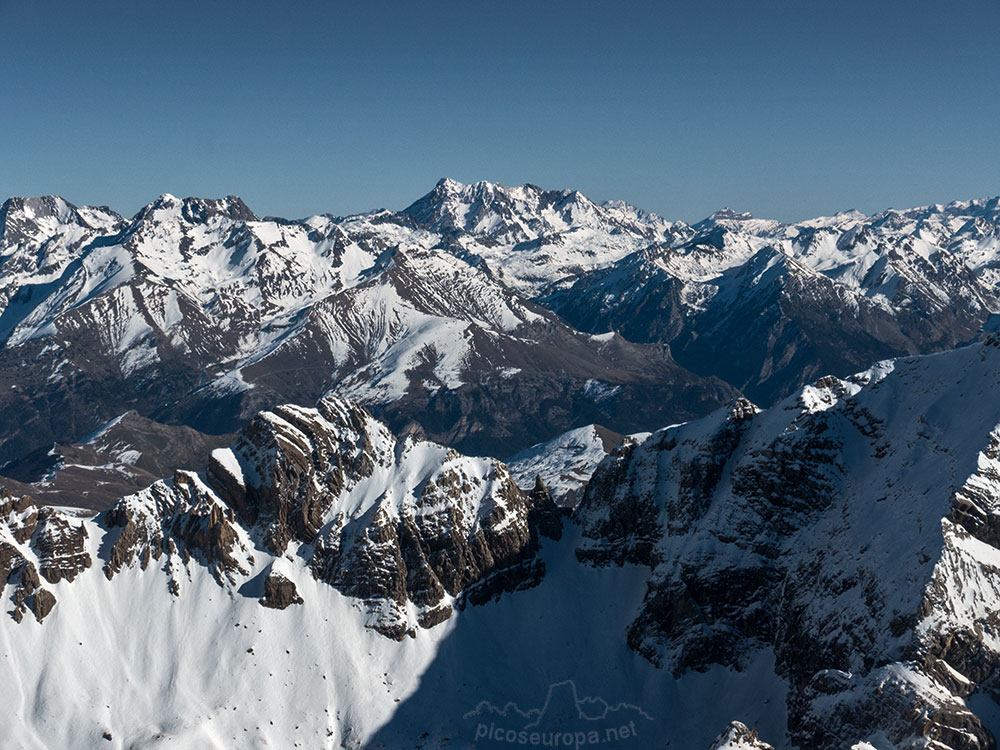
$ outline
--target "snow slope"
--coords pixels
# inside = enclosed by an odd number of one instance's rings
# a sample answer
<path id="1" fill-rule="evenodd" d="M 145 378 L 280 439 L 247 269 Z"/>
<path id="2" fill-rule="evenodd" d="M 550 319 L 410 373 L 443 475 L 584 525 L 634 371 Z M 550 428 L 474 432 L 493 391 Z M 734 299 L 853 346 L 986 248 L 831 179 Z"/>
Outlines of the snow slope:
<path id="1" fill-rule="evenodd" d="M 597 425 L 590 425 L 569 431 L 550 440 L 535 445 L 508 458 L 506 463 L 520 486 L 529 487 L 535 483 L 536 477 L 540 477 L 559 505 L 566 507 L 574 507 L 578 501 L 583 489 L 597 465 L 627 438 Z"/>

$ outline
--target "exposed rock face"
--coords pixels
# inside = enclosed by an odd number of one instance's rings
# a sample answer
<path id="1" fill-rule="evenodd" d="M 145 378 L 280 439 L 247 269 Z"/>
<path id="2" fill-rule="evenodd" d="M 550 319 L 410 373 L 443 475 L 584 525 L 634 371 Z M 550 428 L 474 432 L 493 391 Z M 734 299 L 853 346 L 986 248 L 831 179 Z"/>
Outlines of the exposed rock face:
<path id="1" fill-rule="evenodd" d="M 414 627 L 431 627 L 449 617 L 455 607 L 485 602 L 505 591 L 535 585 L 544 573 L 544 564 L 535 558 L 538 543 L 533 513 L 551 513 L 555 508 L 547 494 L 521 492 L 504 466 L 490 459 L 471 459 L 437 445 L 396 439 L 361 408 L 328 396 L 313 410 L 290 407 L 261 415 L 244 433 L 230 453 L 215 452 L 211 466 L 214 480 L 278 555 L 289 543 L 310 544 L 312 574 L 348 595 L 366 601 L 372 627 L 395 639 L 414 633 Z M 555 533 L 552 520 L 538 520 L 548 533 Z M 408 613 L 411 604 L 416 610 L 415 620 Z"/>
<path id="2" fill-rule="evenodd" d="M 42 622 L 56 604 L 56 600 L 53 594 L 44 588 L 39 588 L 34 594 L 31 608 L 38 622 Z"/>
<path id="3" fill-rule="evenodd" d="M 46 581 L 53 584 L 65 579 L 71 581 L 82 571 L 90 567 L 92 560 L 86 548 L 87 531 L 82 523 L 73 524 L 69 519 L 50 508 L 40 508 L 38 515 L 39 521 L 33 544 L 39 559 L 39 572 Z"/>
<path id="4" fill-rule="evenodd" d="M 295 583 L 279 573 L 271 571 L 265 580 L 264 589 L 264 595 L 259 601 L 262 606 L 277 609 L 285 609 L 294 604 L 302 604 L 303 600 L 298 594 Z"/>
<path id="5" fill-rule="evenodd" d="M 257 527 L 264 537 L 267 548 L 275 555 L 281 555 L 292 540 L 309 543 L 315 539 L 329 510 L 339 494 L 373 473 L 376 460 L 386 461 L 386 456 L 376 456 L 367 428 L 372 418 L 360 407 L 331 398 L 319 401 L 318 410 L 285 405 L 259 414 L 240 435 L 232 448 L 213 452 L 209 466 L 209 477 L 230 506 L 237 510 L 246 523 Z M 381 428 L 379 436 L 386 437 L 385 428 Z"/>
<path id="6" fill-rule="evenodd" d="M 189 472 L 179 471 L 171 482 L 159 482 L 142 492 L 125 498 L 101 517 L 113 540 L 103 571 L 109 580 L 125 568 L 138 566 L 144 571 L 151 563 L 165 557 L 164 567 L 169 573 L 168 587 L 173 594 L 180 594 L 185 567 L 193 563 L 207 565 L 220 585 L 230 585 L 249 573 L 254 563 L 251 543 L 245 530 L 239 526 L 233 509 L 221 501 L 199 476 Z"/>
<path id="7" fill-rule="evenodd" d="M 774 652 L 777 672 L 789 681 L 788 731 L 795 746 L 834 750 L 884 738 L 894 747 L 928 746 L 969 750 L 995 747 L 993 738 L 963 700 L 978 690 L 995 695 L 998 666 L 1000 525 L 1000 414 L 986 409 L 972 413 L 962 405 L 994 389 L 1000 355 L 993 342 L 937 356 L 885 364 L 847 381 L 826 378 L 764 413 L 745 403 L 693 423 L 657 432 L 638 447 L 626 446 L 599 466 L 576 514 L 585 536 L 577 557 L 595 565 L 635 563 L 651 567 L 645 599 L 626 636 L 632 648 L 676 675 L 717 663 L 738 669 L 760 648 Z"/>
<path id="8" fill-rule="evenodd" d="M 81 522 L 74 523 L 48 508 L 37 508 L 29 497 L 15 497 L 0 493 L 0 597 L 8 587 L 12 589 L 10 598 L 13 608 L 10 613 L 14 621 L 21 622 L 29 608 L 39 623 L 50 613 L 56 602 L 55 596 L 43 586 L 38 570 L 47 582 L 56 583 L 63 579 L 73 580 L 79 572 L 91 566 L 91 558 L 83 547 L 87 534 Z"/>
<path id="9" fill-rule="evenodd" d="M 537 583 L 545 569 L 535 558 L 537 539 L 528 517 L 536 507 L 544 511 L 551 506 L 551 498 L 521 493 L 505 468 L 493 460 L 467 458 L 434 444 L 398 440 L 361 408 L 329 396 L 314 409 L 287 406 L 259 414 L 230 449 L 214 452 L 210 466 L 211 481 L 273 555 L 283 554 L 290 545 L 308 545 L 312 573 L 344 593 L 366 601 L 373 627 L 395 639 L 414 632 L 415 626 L 430 627 L 449 617 L 454 606 L 486 601 L 503 591 Z M 407 614 L 411 604 L 416 606 L 415 620 Z"/>

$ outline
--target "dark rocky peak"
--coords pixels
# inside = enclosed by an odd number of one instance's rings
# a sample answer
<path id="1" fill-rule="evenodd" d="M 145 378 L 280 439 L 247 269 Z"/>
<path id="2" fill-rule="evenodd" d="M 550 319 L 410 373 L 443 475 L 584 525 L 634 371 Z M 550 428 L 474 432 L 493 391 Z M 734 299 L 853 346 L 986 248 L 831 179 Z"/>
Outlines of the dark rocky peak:
<path id="1" fill-rule="evenodd" d="M 291 580 L 281 573 L 272 569 L 266 577 L 264 585 L 264 594 L 258 602 L 263 606 L 275 609 L 286 609 L 294 604 L 303 604 L 304 600 L 298 594 L 296 584 Z"/>
<path id="2" fill-rule="evenodd" d="M 80 208 L 60 197 L 51 195 L 38 197 L 11 197 L 0 206 L 0 254 L 22 245 L 39 246 L 55 237 L 66 234 L 72 227 L 83 231 L 76 241 L 76 245 L 94 238 L 98 233 L 107 234 L 120 230 L 125 220 L 107 207 L 84 207 Z"/>
<path id="3" fill-rule="evenodd" d="M 142 209 L 133 219 L 133 225 L 148 222 L 178 221 L 189 224 L 206 224 L 219 217 L 235 222 L 260 221 L 238 196 L 230 196 L 220 199 L 207 199 L 192 197 L 180 199 L 170 194 L 163 194 Z"/>
<path id="4" fill-rule="evenodd" d="M 190 198 L 185 199 L 183 203 L 182 215 L 189 223 L 207 223 L 212 217 L 221 216 L 236 222 L 243 222 L 258 221 L 259 219 L 239 197 L 230 195 L 224 199 L 212 199 Z"/>

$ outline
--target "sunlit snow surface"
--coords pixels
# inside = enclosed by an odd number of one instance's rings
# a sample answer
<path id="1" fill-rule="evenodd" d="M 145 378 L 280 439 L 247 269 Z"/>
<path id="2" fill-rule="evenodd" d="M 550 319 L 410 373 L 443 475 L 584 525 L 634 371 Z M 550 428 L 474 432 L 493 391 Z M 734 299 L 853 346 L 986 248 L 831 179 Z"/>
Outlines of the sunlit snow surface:
<path id="1" fill-rule="evenodd" d="M 427 747 L 470 747 L 481 719 L 473 715 L 483 701 L 502 707 L 513 701 L 524 711 L 542 708 L 550 685 L 572 680 L 579 696 L 640 707 L 652 719 L 642 724 L 638 744 L 623 742 L 619 747 L 645 747 L 652 738 L 677 748 L 704 747 L 733 716 L 780 738 L 784 724 L 784 687 L 765 658 L 743 674 L 719 668 L 673 680 L 627 649 L 621 636 L 644 589 L 645 574 L 636 568 L 592 570 L 572 562 L 573 537 L 545 545 L 548 575 L 540 587 L 458 613 L 444 624 L 397 643 L 364 628 L 358 605 L 305 573 L 293 560 L 281 572 L 292 575 L 306 604 L 280 612 L 259 606 L 252 584 L 244 592 L 221 590 L 206 569 L 197 569 L 180 597 L 169 596 L 158 570 L 127 570 L 108 582 L 98 566 L 85 572 L 76 582 L 51 587 L 60 602 L 42 625 L 30 619 L 18 626 L 8 619 L 0 628 L 6 678 L 0 682 L 0 700 L 10 716 L 3 732 L 26 748 L 174 747 L 178 748 L 287 747 L 412 747 L 423 736 Z M 103 536 L 91 525 L 90 552 L 97 556 Z"/>

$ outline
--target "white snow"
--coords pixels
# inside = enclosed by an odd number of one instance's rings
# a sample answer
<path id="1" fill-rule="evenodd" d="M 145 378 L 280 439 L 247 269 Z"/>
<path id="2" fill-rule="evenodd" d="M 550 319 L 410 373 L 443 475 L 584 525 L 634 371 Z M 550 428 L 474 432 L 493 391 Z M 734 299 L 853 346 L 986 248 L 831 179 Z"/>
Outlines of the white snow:
<path id="1" fill-rule="evenodd" d="M 599 463 L 608 455 L 607 446 L 600 436 L 594 424 L 569 431 L 550 440 L 535 445 L 509 458 L 506 462 L 521 488 L 530 489 L 534 484 L 536 476 L 540 476 L 558 504 L 572 506 L 579 502 L 582 489 Z"/>

